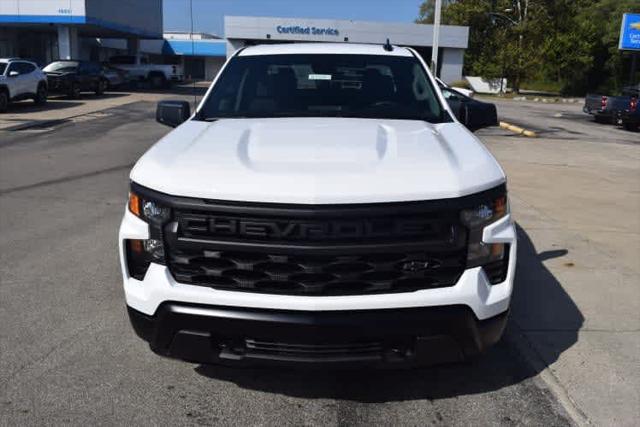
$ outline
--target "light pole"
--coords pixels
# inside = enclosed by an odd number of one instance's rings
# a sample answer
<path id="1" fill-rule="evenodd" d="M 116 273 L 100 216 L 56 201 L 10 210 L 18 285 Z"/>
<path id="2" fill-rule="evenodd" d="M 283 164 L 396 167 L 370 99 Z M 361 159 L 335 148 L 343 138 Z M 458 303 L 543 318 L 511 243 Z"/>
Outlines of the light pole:
<path id="1" fill-rule="evenodd" d="M 434 22 L 433 27 L 433 39 L 432 46 L 431 67 L 432 74 L 437 77 L 438 52 L 439 46 L 439 37 L 441 14 L 441 6 L 442 0 L 435 0 Z"/>

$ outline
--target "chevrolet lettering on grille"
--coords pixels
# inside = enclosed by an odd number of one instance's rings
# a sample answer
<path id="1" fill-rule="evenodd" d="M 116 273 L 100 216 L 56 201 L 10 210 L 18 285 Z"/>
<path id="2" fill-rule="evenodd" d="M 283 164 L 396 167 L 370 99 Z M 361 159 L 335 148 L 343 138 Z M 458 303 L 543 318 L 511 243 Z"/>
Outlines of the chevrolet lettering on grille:
<path id="1" fill-rule="evenodd" d="M 389 219 L 317 221 L 284 221 L 249 219 L 242 219 L 208 216 L 184 215 L 179 218 L 180 229 L 183 234 L 206 235 L 213 237 L 235 237 L 292 240 L 307 239 L 324 240 L 346 238 L 376 238 L 393 236 L 404 237 L 420 237 L 433 234 L 434 230 L 433 221 L 413 218 Z"/>

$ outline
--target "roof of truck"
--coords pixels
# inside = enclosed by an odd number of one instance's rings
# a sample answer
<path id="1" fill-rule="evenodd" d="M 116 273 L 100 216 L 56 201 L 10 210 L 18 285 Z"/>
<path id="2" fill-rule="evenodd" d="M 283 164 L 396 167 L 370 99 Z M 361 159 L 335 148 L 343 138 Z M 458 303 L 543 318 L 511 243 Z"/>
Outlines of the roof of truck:
<path id="1" fill-rule="evenodd" d="M 373 55 L 402 56 L 407 57 L 412 56 L 412 52 L 404 47 L 393 46 L 393 50 L 385 50 L 384 44 L 366 44 L 344 43 L 289 43 L 285 44 L 266 44 L 251 46 L 246 48 L 239 53 L 239 56 L 273 55 L 282 54 L 341 54 L 364 55 Z"/>

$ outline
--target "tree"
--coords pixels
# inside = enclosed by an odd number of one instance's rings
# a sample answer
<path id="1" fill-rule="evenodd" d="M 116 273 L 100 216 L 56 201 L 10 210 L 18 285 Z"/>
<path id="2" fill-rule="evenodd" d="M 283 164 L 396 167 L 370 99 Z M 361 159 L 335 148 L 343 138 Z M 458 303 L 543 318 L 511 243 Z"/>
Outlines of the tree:
<path id="1" fill-rule="evenodd" d="M 599 89 L 615 92 L 627 83 L 630 57 L 618 51 L 617 47 L 622 13 L 640 12 L 640 1 L 634 0 L 444 0 L 442 14 L 442 24 L 469 26 L 469 46 L 465 53 L 464 73 L 468 75 L 479 75 L 490 78 L 506 76 L 516 90 L 524 83 L 548 83 L 568 94 L 582 94 L 587 91 Z M 425 0 L 420 7 L 417 23 L 432 23 L 435 0 Z"/>

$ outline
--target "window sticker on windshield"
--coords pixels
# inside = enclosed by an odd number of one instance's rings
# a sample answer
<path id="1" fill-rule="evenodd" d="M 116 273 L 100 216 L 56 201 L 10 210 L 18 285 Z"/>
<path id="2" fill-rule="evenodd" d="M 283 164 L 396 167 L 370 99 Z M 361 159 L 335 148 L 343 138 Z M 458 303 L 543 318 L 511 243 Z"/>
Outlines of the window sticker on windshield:
<path id="1" fill-rule="evenodd" d="M 308 76 L 308 80 L 331 80 L 332 76 L 333 75 L 327 74 L 309 74 Z"/>

